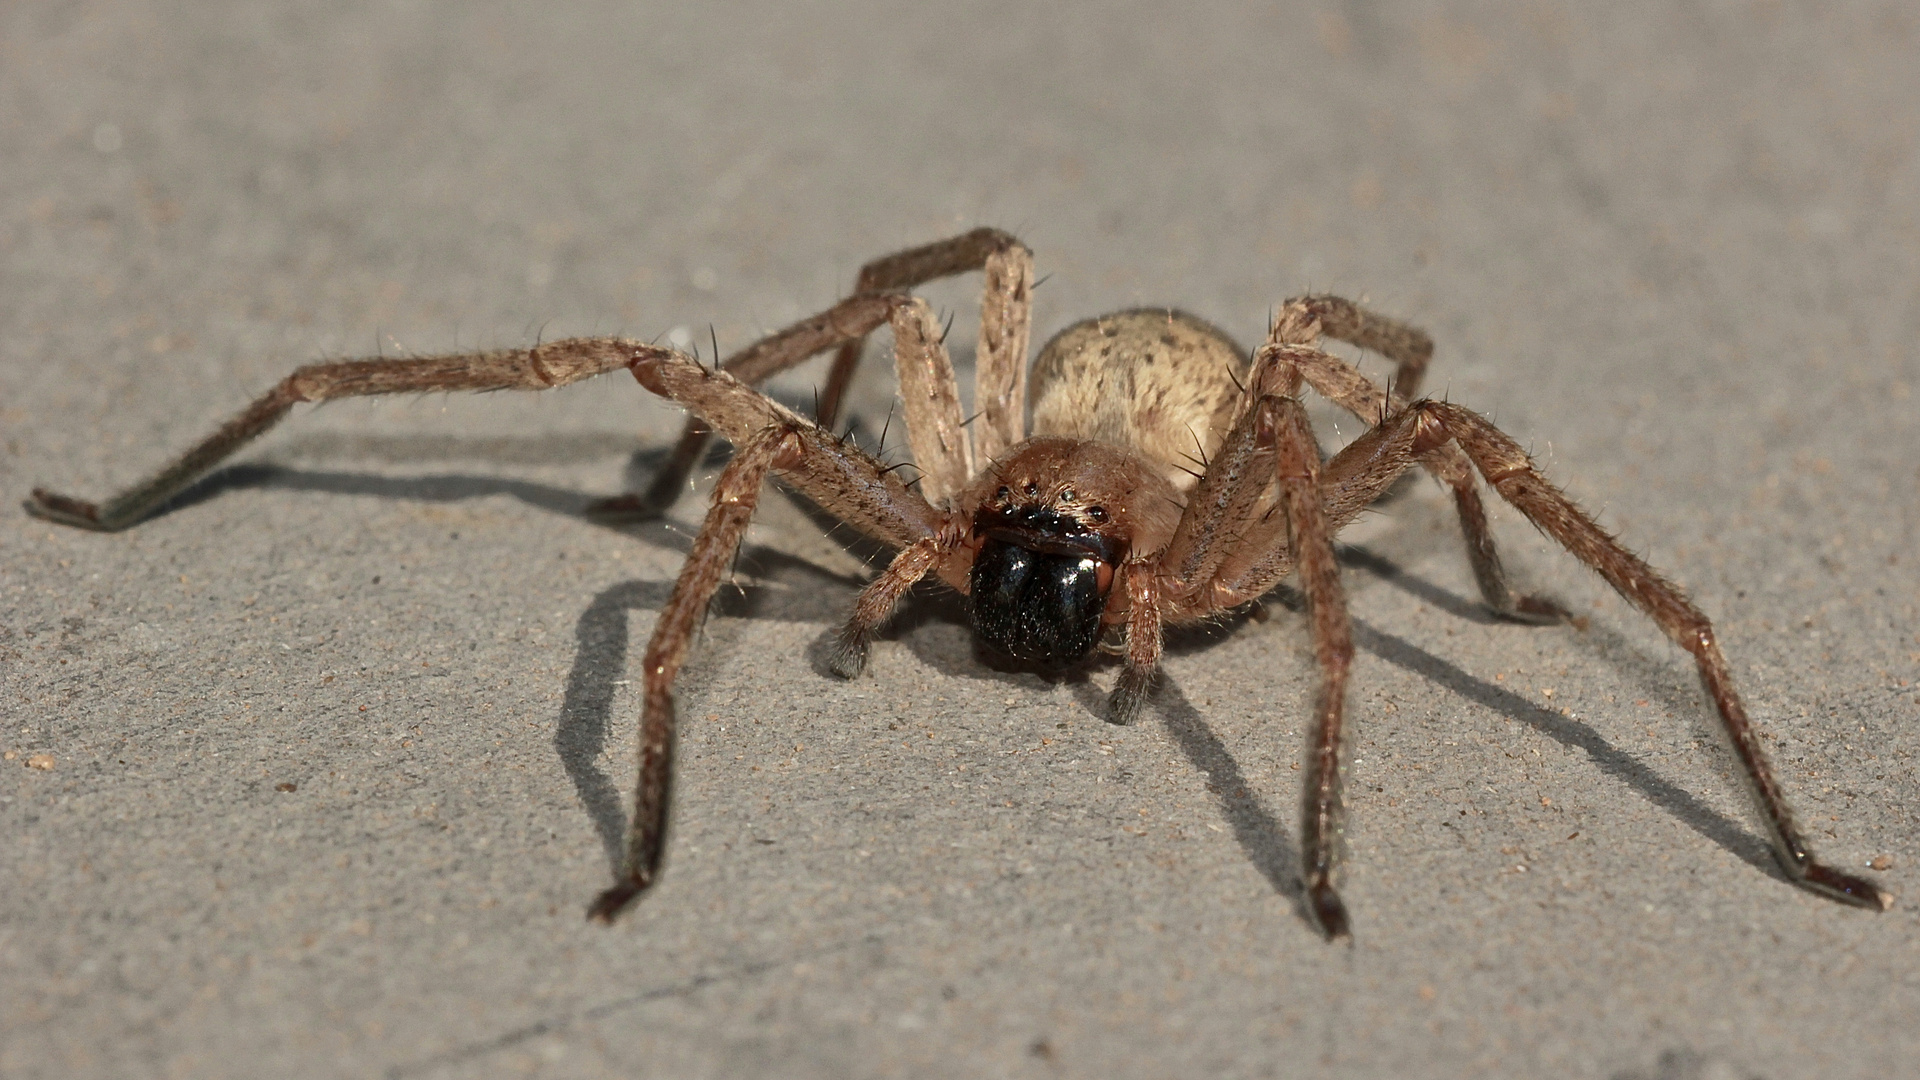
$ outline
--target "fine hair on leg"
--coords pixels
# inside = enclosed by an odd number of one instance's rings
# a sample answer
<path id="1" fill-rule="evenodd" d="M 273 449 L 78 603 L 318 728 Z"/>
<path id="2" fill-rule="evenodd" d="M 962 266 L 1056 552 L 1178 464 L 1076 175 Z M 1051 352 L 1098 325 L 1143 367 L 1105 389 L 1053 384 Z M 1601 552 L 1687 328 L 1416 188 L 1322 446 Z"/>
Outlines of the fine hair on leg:
<path id="1" fill-rule="evenodd" d="M 1318 450 L 1303 407 L 1296 399 L 1268 397 L 1259 405 L 1262 440 L 1276 447 L 1276 469 L 1282 503 L 1289 525 L 1289 537 L 1309 606 L 1315 656 L 1322 678 L 1315 700 L 1304 771 L 1302 842 L 1306 906 L 1320 929 L 1331 941 L 1350 936 L 1350 919 L 1337 890 L 1337 876 L 1344 846 L 1344 778 L 1343 731 L 1345 696 L 1353 648 L 1346 602 L 1321 503 Z"/>
<path id="2" fill-rule="evenodd" d="M 100 504 L 36 488 L 24 506 L 29 513 L 49 520 L 99 531 L 120 531 L 142 520 L 222 460 L 275 426 L 296 404 L 400 393 L 550 389 L 623 368 L 649 358 L 679 355 L 672 351 L 616 337 L 564 339 L 531 348 L 403 359 L 371 359 L 312 364 L 297 369 L 250 406 L 156 474 Z"/>
<path id="3" fill-rule="evenodd" d="M 738 450 L 719 478 L 706 519 L 656 623 L 643 659 L 643 709 L 639 734 L 639 761 L 625 863 L 618 882 L 599 896 L 589 910 L 589 917 L 609 922 L 656 880 L 664 848 L 668 821 L 676 724 L 672 685 L 713 596 L 731 564 L 756 507 L 769 470 L 781 453 L 794 454 L 790 434 L 773 427 Z"/>

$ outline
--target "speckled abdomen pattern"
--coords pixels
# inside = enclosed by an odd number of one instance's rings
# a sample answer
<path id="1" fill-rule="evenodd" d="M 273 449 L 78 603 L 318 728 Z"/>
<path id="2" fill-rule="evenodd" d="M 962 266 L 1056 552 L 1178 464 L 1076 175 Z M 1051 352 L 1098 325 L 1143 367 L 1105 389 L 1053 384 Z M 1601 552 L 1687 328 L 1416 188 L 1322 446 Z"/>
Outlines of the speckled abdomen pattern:
<path id="1" fill-rule="evenodd" d="M 1101 441 L 1131 449 L 1158 464 L 1178 490 L 1188 492 L 1232 425 L 1241 399 L 1248 363 L 1247 354 L 1221 330 L 1185 312 L 1163 308 L 1129 310 L 1076 323 L 1059 332 L 1043 347 L 1030 372 L 1031 434 Z"/>

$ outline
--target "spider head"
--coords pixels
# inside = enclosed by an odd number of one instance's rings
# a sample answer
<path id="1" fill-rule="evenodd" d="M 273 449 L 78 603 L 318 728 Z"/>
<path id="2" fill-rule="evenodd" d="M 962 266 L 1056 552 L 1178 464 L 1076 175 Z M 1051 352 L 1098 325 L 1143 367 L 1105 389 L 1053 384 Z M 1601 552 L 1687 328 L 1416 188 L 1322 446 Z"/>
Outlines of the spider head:
<path id="1" fill-rule="evenodd" d="M 973 626 L 987 644 L 1017 658 L 1050 667 L 1066 666 L 1088 656 L 1099 642 L 1103 614 L 1119 556 L 1115 540 L 1088 529 L 1079 517 L 1044 506 L 986 506 L 975 512 L 974 529 L 979 545 L 970 573 Z"/>
<path id="2" fill-rule="evenodd" d="M 979 638 L 998 651 L 1046 667 L 1065 667 L 1086 658 L 1099 644 L 1105 625 L 1123 616 L 1109 605 L 1119 567 L 1129 559 L 1165 548 L 1182 510 L 1176 492 L 1152 463 L 1119 446 L 1089 440 L 1044 436 L 1027 440 L 993 463 L 960 499 L 971 520 L 970 564 L 967 573 L 974 629 Z"/>

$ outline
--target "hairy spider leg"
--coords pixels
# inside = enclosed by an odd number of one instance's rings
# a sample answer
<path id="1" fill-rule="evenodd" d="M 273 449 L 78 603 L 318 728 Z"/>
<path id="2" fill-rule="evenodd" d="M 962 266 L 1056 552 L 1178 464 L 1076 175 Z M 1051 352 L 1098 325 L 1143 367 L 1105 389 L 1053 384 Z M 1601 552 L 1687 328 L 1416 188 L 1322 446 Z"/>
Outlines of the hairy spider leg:
<path id="1" fill-rule="evenodd" d="M 846 341 L 864 341 L 867 334 L 886 321 L 892 308 L 886 296 L 858 295 L 841 301 L 825 311 L 791 325 L 735 353 L 719 366 L 743 381 L 753 385 Z M 685 491 L 693 468 L 704 458 L 714 432 L 700 416 L 689 413 L 677 443 L 644 492 L 611 497 L 593 503 L 588 512 L 604 518 L 656 516 L 672 506 Z M 830 427 L 833 417 L 823 409 L 821 423 Z"/>
<path id="2" fill-rule="evenodd" d="M 936 279 L 981 270 L 984 278 L 976 368 L 975 408 L 981 420 L 975 447 L 982 467 L 1024 438 L 1027 365 L 1031 317 L 1032 257 L 1028 248 L 1012 235 L 997 229 L 983 227 L 940 241 L 887 255 L 863 265 L 857 279 L 856 294 L 906 290 Z M 833 362 L 821 400 L 822 423 L 832 424 L 861 359 L 861 341 L 843 343 Z"/>
<path id="3" fill-rule="evenodd" d="M 1330 511 L 1325 527 L 1334 532 L 1405 470 L 1446 446 L 1456 446 L 1497 492 L 1551 538 L 1598 574 L 1695 658 L 1698 673 L 1733 746 L 1747 786 L 1761 814 L 1775 856 L 1789 880 L 1816 893 L 1854 906 L 1885 910 L 1893 898 L 1874 883 L 1817 861 L 1797 825 L 1752 723 L 1734 687 L 1729 668 L 1708 619 L 1672 583 L 1614 539 L 1547 480 L 1518 444 L 1483 418 L 1459 406 L 1424 399 L 1353 442 L 1323 468 L 1321 486 L 1323 503 Z M 1222 603 L 1252 599 L 1271 586 L 1270 568 L 1287 564 L 1269 557 L 1234 580 L 1230 568 L 1217 596 Z"/>
<path id="4" fill-rule="evenodd" d="M 36 488 L 23 507 L 37 517 L 97 531 L 118 531 L 138 523 L 218 463 L 277 424 L 296 404 L 352 397 L 416 392 L 523 390 L 546 390 L 626 367 L 642 358 L 678 355 L 669 350 L 610 336 L 559 340 L 532 348 L 402 359 L 366 359 L 308 365 L 299 368 L 247 408 L 159 472 L 99 504 Z"/>
<path id="5" fill-rule="evenodd" d="M 1407 407 L 1400 390 L 1418 386 L 1431 345 L 1424 334 L 1332 297 L 1313 297 L 1287 303 L 1270 340 L 1256 356 L 1256 372 L 1265 370 L 1278 386 L 1289 387 L 1299 378 L 1364 423 L 1375 426 Z M 1451 491 L 1465 538 L 1469 563 L 1485 604 L 1495 615 L 1513 621 L 1542 624 L 1572 619 L 1563 606 L 1548 598 L 1514 592 L 1508 584 L 1472 467 L 1458 447 L 1449 444 L 1432 449 L 1419 463 Z M 1404 356 L 1394 377 L 1392 394 L 1381 389 L 1352 365 L 1315 347 L 1319 322 L 1329 311 L 1340 316 L 1333 322 L 1342 332 L 1323 331 L 1330 336 L 1380 351 L 1391 358 Z M 1270 580 L 1277 582 L 1286 571 L 1282 569 Z M 1285 549 L 1274 543 L 1270 549 L 1279 553 Z"/>
<path id="6" fill-rule="evenodd" d="M 1353 649 L 1347 606 L 1321 497 L 1319 453 L 1304 408 L 1296 398 L 1266 397 L 1259 403 L 1261 441 L 1276 448 L 1276 470 L 1288 534 L 1308 601 L 1316 660 L 1321 674 L 1308 741 L 1302 803 L 1302 846 L 1306 906 L 1320 929 L 1331 941 L 1350 936 L 1350 920 L 1337 891 L 1336 876 L 1344 847 L 1343 730 L 1346 690 Z"/>
<path id="7" fill-rule="evenodd" d="M 1378 314 L 1342 297 L 1322 294 L 1294 298 L 1285 302 L 1269 334 L 1269 343 L 1315 346 L 1322 335 L 1372 351 L 1394 362 L 1397 368 L 1390 382 L 1390 394 L 1400 405 L 1416 397 L 1435 348 L 1431 336 L 1415 326 Z M 1377 413 L 1361 419 L 1375 423 L 1383 417 Z"/>
<path id="8" fill-rule="evenodd" d="M 953 544 L 948 537 L 930 537 L 916 542 L 901 550 L 884 571 L 863 589 L 847 622 L 839 633 L 828 661 L 829 670 L 839 677 L 853 679 L 864 671 L 869 655 L 872 636 L 890 617 L 912 586 L 930 573 Z"/>
<path id="9" fill-rule="evenodd" d="M 720 370 L 710 370 L 684 357 L 672 355 L 634 363 L 633 376 L 651 391 L 696 411 L 738 448 L 716 484 L 708 515 L 650 638 L 643 663 L 644 701 L 639 736 L 639 761 L 625 863 L 614 886 L 602 893 L 588 910 L 589 917 L 610 922 L 653 884 L 659 874 L 669 816 L 675 722 L 672 686 L 702 619 L 743 538 L 771 471 L 815 502 L 872 538 L 903 549 L 893 581 L 906 577 L 915 560 L 939 553 L 939 538 L 955 535 L 946 516 L 910 490 L 876 460 Z"/>
<path id="10" fill-rule="evenodd" d="M 1023 438 L 1032 266 L 1031 252 L 1009 233 L 984 227 L 948 239 L 897 252 L 863 265 L 853 295 L 821 314 L 787 328 L 727 358 L 720 367 L 753 386 L 828 349 L 839 346 L 817 405 L 816 420 L 824 427 L 834 427 L 869 334 L 889 317 L 887 294 L 895 294 L 936 279 L 984 270 L 979 351 L 976 356 L 976 407 L 983 421 L 975 436 L 975 450 L 983 464 Z M 689 415 L 678 441 L 644 493 L 603 500 L 593 508 L 599 515 L 653 515 L 668 509 L 685 491 L 691 474 L 711 443 L 712 431 L 698 415 Z"/>
<path id="11" fill-rule="evenodd" d="M 717 588 L 726 575 L 759 500 L 767 474 L 777 460 L 799 454 L 798 440 L 777 428 L 769 428 L 739 447 L 717 482 L 708 513 L 665 606 L 660 611 L 643 659 L 644 701 L 638 739 L 638 766 L 625 861 L 616 884 L 599 895 L 588 911 L 589 917 L 608 923 L 656 881 L 663 854 L 669 816 L 676 724 L 672 686 Z"/>
<path id="12" fill-rule="evenodd" d="M 1708 619 L 1685 596 L 1682 591 L 1601 528 L 1547 479 L 1520 446 L 1482 417 L 1454 404 L 1429 401 L 1419 404 L 1415 422 L 1422 424 L 1422 435 L 1413 448 L 1416 453 L 1427 443 L 1448 439 L 1460 445 L 1489 484 L 1542 531 L 1599 574 L 1624 597 L 1650 617 L 1669 638 L 1692 655 L 1764 819 L 1777 860 L 1792 881 L 1812 891 L 1854 906 L 1883 910 L 1891 906 L 1892 897 L 1871 882 L 1816 861 L 1795 823 L 1782 790 L 1732 681 L 1730 670 Z"/>

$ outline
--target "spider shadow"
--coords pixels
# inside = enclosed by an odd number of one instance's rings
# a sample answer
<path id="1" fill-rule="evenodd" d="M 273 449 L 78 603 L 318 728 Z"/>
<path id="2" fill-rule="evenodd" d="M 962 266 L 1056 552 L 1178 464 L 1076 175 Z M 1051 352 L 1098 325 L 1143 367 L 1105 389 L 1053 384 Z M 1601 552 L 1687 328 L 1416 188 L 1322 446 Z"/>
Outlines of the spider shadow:
<path id="1" fill-rule="evenodd" d="M 1291 899 L 1299 916 L 1312 924 L 1300 876 L 1301 858 L 1287 827 L 1254 795 L 1234 756 L 1173 679 L 1166 678 L 1157 686 L 1153 701 L 1164 726 L 1190 763 L 1205 775 L 1207 787 L 1247 859 L 1276 892 Z"/>
<path id="2" fill-rule="evenodd" d="M 358 473 L 301 469 L 270 462 L 247 462 L 226 466 L 200 479 L 154 510 L 143 522 L 155 520 L 234 491 L 250 489 L 272 489 L 345 495 L 371 496 L 399 501 L 449 504 L 503 493 L 538 509 L 602 524 L 586 512 L 597 498 L 575 490 L 529 481 L 464 474 L 388 477 Z"/>
<path id="3" fill-rule="evenodd" d="M 600 838 L 612 870 L 617 876 L 623 865 L 628 819 L 621 790 L 599 763 L 607 748 L 615 696 L 632 681 L 626 678 L 632 636 L 630 612 L 662 609 L 673 591 L 673 581 L 627 581 L 600 591 L 575 622 L 576 654 L 568 676 L 553 741 L 554 748 Z M 812 623 L 830 621 L 829 611 L 843 609 L 858 585 L 772 549 L 755 548 L 742 552 L 741 564 L 752 566 L 758 577 L 802 571 L 838 588 L 792 588 L 754 584 L 724 588 L 714 600 L 708 615 Z"/>
<path id="4" fill-rule="evenodd" d="M 607 497 L 570 488 L 508 477 L 455 473 L 385 477 L 366 473 L 305 469 L 267 460 L 230 463 L 208 473 L 151 511 L 141 522 L 151 521 L 240 490 L 265 489 L 363 496 L 406 502 L 450 503 L 504 494 L 532 507 L 622 533 L 648 532 L 647 539 L 686 554 L 691 541 L 667 524 L 671 508 L 609 514 L 594 511 Z M 623 492 L 642 492 L 672 456 L 672 447 L 640 447 L 627 451 L 632 436 L 597 433 L 568 436 L 475 438 L 452 436 L 350 436 L 320 432 L 289 441 L 275 452 L 284 455 L 368 456 L 386 463 L 477 458 L 498 464 L 539 465 L 569 464 L 615 454 L 625 456 Z M 694 476 L 710 475 L 732 452 L 717 439 L 691 469 Z M 784 486 L 772 485 L 829 531 L 845 526 Z"/>
<path id="5" fill-rule="evenodd" d="M 1581 751 L 1606 775 L 1621 782 L 1715 845 L 1777 880 L 1787 881 L 1763 838 L 1709 806 L 1632 755 L 1617 748 L 1589 724 L 1540 705 L 1513 691 L 1483 680 L 1400 637 L 1356 619 L 1351 623 L 1358 648 L 1499 714 L 1526 725 L 1566 747 Z M 1189 762 L 1207 776 L 1208 786 L 1248 860 L 1307 917 L 1298 872 L 1298 855 L 1287 827 L 1250 794 L 1237 761 L 1174 680 L 1163 677 L 1152 702 Z M 917 589 L 881 638 L 905 642 L 918 660 L 951 676 L 1018 684 L 1027 675 L 1051 684 L 1067 683 L 1087 714 L 1105 721 L 1107 696 L 1090 678 L 1094 671 L 1118 665 L 1110 656 L 1060 673 L 1042 670 L 975 646 L 970 664 L 964 652 L 939 647 L 917 631 L 928 625 L 967 625 L 966 601 L 947 590 Z M 1388 558 L 1362 547 L 1342 544 L 1337 553 L 1344 565 L 1362 570 L 1452 616 L 1477 625 L 1507 624 L 1481 604 L 1413 575 Z M 1262 608 L 1281 607 L 1300 615 L 1306 611 L 1304 595 L 1284 583 L 1254 604 L 1207 624 L 1169 629 L 1165 649 L 1168 656 L 1197 654 L 1241 630 L 1247 622 L 1268 618 Z M 1681 716 L 1697 710 L 1698 702 L 1674 691 L 1662 665 L 1637 651 L 1618 634 L 1590 627 L 1580 633 L 1604 661 L 1629 670 Z M 828 629 L 815 641 L 813 667 L 823 675 L 835 631 Z"/>
<path id="6" fill-rule="evenodd" d="M 1630 754 L 1615 748 L 1589 724 L 1543 707 L 1514 692 L 1482 680 L 1402 638 L 1355 618 L 1351 623 L 1356 647 L 1462 697 L 1528 726 L 1567 747 L 1582 751 L 1604 774 L 1622 782 L 1709 841 L 1776 880 L 1787 881 L 1765 841 L 1707 805 Z M 1287 827 L 1251 794 L 1235 758 L 1173 679 L 1163 678 L 1152 701 L 1167 729 L 1191 764 L 1207 777 L 1207 783 L 1245 856 L 1277 892 L 1290 898 L 1302 918 L 1310 920 L 1299 875 L 1299 855 Z M 1339 553 L 1343 563 L 1367 571 L 1450 614 L 1481 625 L 1505 622 L 1479 605 L 1411 575 L 1386 558 L 1360 548 L 1344 547 Z M 1236 631 L 1250 618 L 1264 618 L 1249 608 L 1220 623 L 1169 635 L 1168 653 L 1199 651 Z M 1614 634 L 1587 631 L 1598 639 L 1600 655 L 1619 666 L 1644 667 L 1649 663 Z M 1304 615 L 1305 597 L 1283 585 L 1265 596 L 1262 601 Z M 1084 679 L 1075 694 L 1090 712 L 1104 716 L 1105 695 Z"/>
<path id="7" fill-rule="evenodd" d="M 622 867 L 627 823 L 620 789 L 598 763 L 607 746 L 615 695 L 624 684 L 630 645 L 629 612 L 664 607 L 675 583 L 668 581 L 628 581 L 600 591 L 575 621 L 576 655 L 567 680 L 553 747 L 596 829 L 615 875 Z M 222 467 L 192 484 L 153 512 L 149 521 L 243 489 L 272 489 L 365 496 L 408 502 L 447 503 L 505 494 L 537 509 L 585 521 L 684 555 L 691 550 L 691 538 L 660 513 L 607 520 L 588 512 L 599 497 L 572 489 L 512 478 L 458 474 L 394 477 L 295 468 L 272 462 L 242 462 Z M 864 581 L 840 576 L 776 549 L 749 544 L 742 547 L 736 564 L 755 578 L 779 578 L 803 574 L 828 587 L 787 589 L 757 585 L 727 587 L 716 596 L 710 611 L 732 618 L 772 618 L 832 625 L 838 622 Z M 389 460 L 417 459 L 472 448 L 469 440 L 430 437 L 330 440 L 315 437 L 300 446 L 338 453 L 367 453 L 370 448 Z M 523 464 L 548 462 L 531 444 L 493 439 L 490 457 Z M 648 475 L 667 460 L 669 449 L 634 452 L 627 465 L 629 475 Z M 793 501 L 816 513 L 804 499 Z"/>
<path id="8" fill-rule="evenodd" d="M 662 607 L 672 592 L 672 582 L 629 581 L 601 591 L 577 619 L 575 628 L 576 654 L 567 682 L 552 744 L 599 836 L 613 873 L 617 876 L 623 866 L 626 823 L 620 790 L 598 763 L 607 746 L 614 697 L 623 684 L 630 642 L 629 611 Z"/>
<path id="9" fill-rule="evenodd" d="M 1230 750 L 1173 680 L 1163 677 L 1156 687 L 1153 703 L 1165 728 L 1193 766 L 1206 777 L 1206 784 L 1246 858 L 1277 892 L 1292 900 L 1302 918 L 1309 917 L 1299 876 L 1299 856 L 1288 830 L 1255 794 Z M 919 631 L 934 626 L 968 627 L 966 600 L 945 589 L 916 589 L 879 638 L 904 643 L 917 661 L 950 677 L 1032 687 L 1034 680 L 1049 686 L 1066 685 L 1079 705 L 1090 716 L 1106 724 L 1108 694 L 1092 681 L 1094 672 L 1119 666 L 1119 657 L 1107 656 L 1061 670 L 1051 670 L 993 652 L 967 632 L 972 652 L 943 647 L 953 635 L 930 635 Z M 1225 637 L 1251 616 L 1243 610 L 1214 626 L 1170 628 L 1167 649 L 1169 654 L 1196 651 Z M 815 643 L 815 668 L 827 674 L 826 660 L 838 632 L 829 629 Z"/>
<path id="10" fill-rule="evenodd" d="M 1713 843 L 1778 880 L 1787 881 L 1764 841 L 1607 741 L 1592 727 L 1483 680 L 1395 635 L 1354 619 L 1355 643 L 1363 650 L 1582 752 L 1605 774 L 1618 779 Z M 627 611 L 661 607 L 671 591 L 671 582 L 626 582 L 598 594 L 575 624 L 578 647 L 553 744 L 603 842 L 616 873 L 623 857 L 625 818 L 619 789 L 596 763 L 606 744 L 612 704 L 629 648 Z M 690 541 L 659 518 L 606 522 L 587 513 L 597 497 L 579 491 L 525 480 L 462 474 L 397 477 L 300 469 L 268 462 L 231 464 L 199 480 L 155 512 L 154 518 L 247 488 L 271 488 L 427 502 L 454 502 L 502 493 L 539 509 L 631 534 L 644 530 L 647 542 L 685 553 Z M 1205 773 L 1242 850 L 1277 890 L 1300 902 L 1297 860 L 1288 832 L 1270 812 L 1248 796 L 1237 762 L 1176 685 L 1166 679 L 1155 697 L 1164 722 L 1192 764 Z M 966 626 L 965 601 L 945 589 L 917 589 L 883 638 L 906 642 L 917 660 L 952 675 L 1015 683 L 1029 675 L 1070 685 L 1089 714 L 1104 717 L 1105 697 L 1090 681 L 1091 671 L 1111 660 L 1062 673 L 1040 672 L 975 647 L 971 656 L 934 645 L 917 631 L 931 624 Z M 810 666 L 824 675 L 835 627 L 863 582 L 833 573 L 772 548 L 743 548 L 741 562 L 763 577 L 796 570 L 834 583 L 835 589 L 783 590 L 751 585 L 723 592 L 714 609 L 730 616 L 815 622 L 828 627 L 809 649 Z M 1450 615 L 1481 625 L 1503 622 L 1479 605 L 1409 573 L 1391 560 L 1360 546 L 1340 545 L 1340 559 Z M 1677 714 L 1687 715 L 1696 703 L 1672 692 L 1671 680 L 1653 672 L 1661 666 L 1615 633 L 1587 630 L 1601 658 L 1630 669 Z M 1250 616 L 1250 608 L 1215 624 L 1173 631 L 1166 642 L 1169 656 L 1196 652 L 1236 632 Z M 668 457 L 663 449 L 633 454 L 627 471 L 647 475 Z M 1305 608 L 1299 593 L 1283 585 L 1263 600 L 1297 612 Z M 841 524 L 801 497 L 792 501 L 823 527 Z M 427 456 L 409 443 L 387 456 Z"/>
<path id="11" fill-rule="evenodd" d="M 1506 688 L 1485 681 L 1398 636 L 1354 618 L 1352 624 L 1355 646 L 1479 705 L 1528 726 L 1568 748 L 1582 751 L 1603 774 L 1622 782 L 1715 845 L 1780 881 L 1789 881 L 1764 840 L 1661 775 L 1638 758 L 1611 745 L 1599 732 L 1583 721 L 1542 706 Z M 1388 559 L 1360 548 L 1343 547 L 1339 553 L 1343 563 L 1361 568 L 1440 609 L 1480 624 L 1504 623 L 1481 606 L 1414 577 Z M 1650 660 L 1636 651 L 1618 634 L 1589 628 L 1581 632 L 1603 659 L 1648 681 Z M 1269 595 L 1293 610 L 1305 610 L 1297 595 Z M 1669 693 L 1663 694 L 1679 713 L 1696 702 L 1681 704 Z M 1665 687 L 1671 680 L 1650 679 Z"/>

